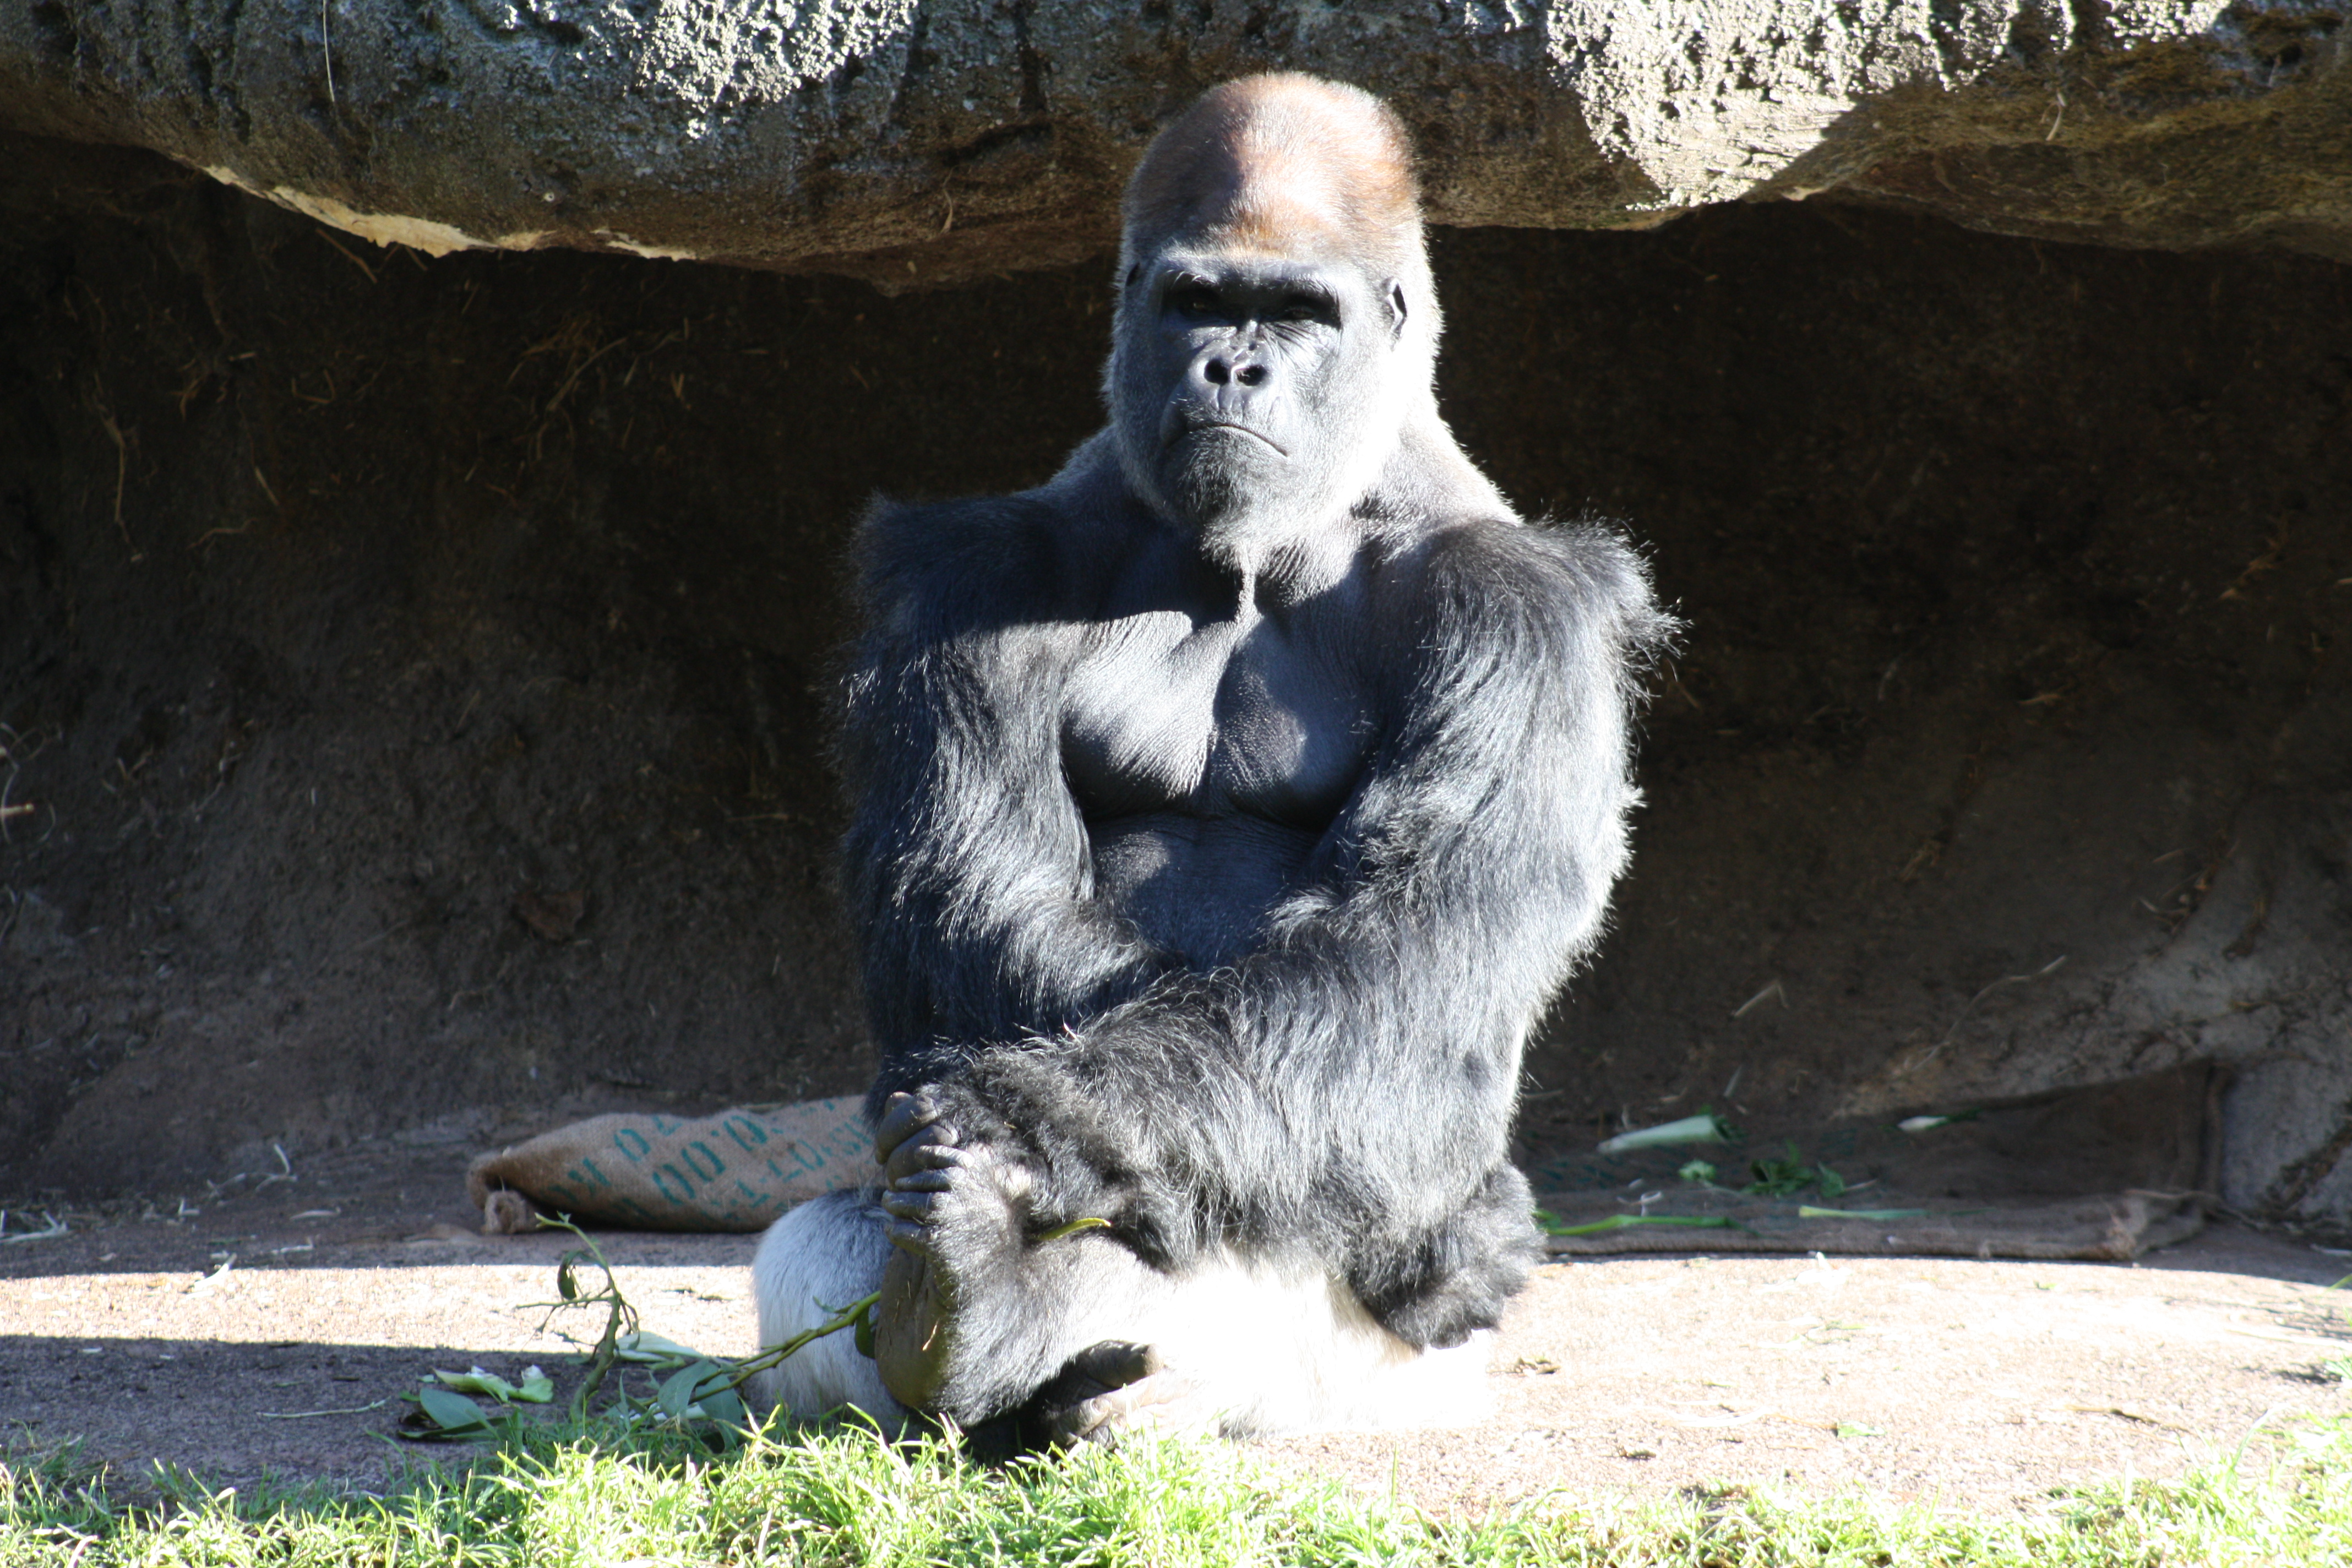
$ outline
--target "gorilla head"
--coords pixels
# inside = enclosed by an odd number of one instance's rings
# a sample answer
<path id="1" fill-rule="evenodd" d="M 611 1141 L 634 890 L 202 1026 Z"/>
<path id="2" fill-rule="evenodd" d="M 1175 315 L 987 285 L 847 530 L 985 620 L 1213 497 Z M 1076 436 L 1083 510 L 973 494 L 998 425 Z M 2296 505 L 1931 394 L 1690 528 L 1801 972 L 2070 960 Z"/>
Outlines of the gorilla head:
<path id="1" fill-rule="evenodd" d="M 1416 410 L 1433 411 L 1431 386 L 1438 321 L 1406 132 L 1387 107 L 1362 90 L 1300 75 L 1267 75 L 1213 89 L 1157 138 L 1127 189 L 1116 335 L 1104 385 L 1122 467 L 1133 489 L 1164 517 L 1194 530 L 1215 555 L 1314 528 L 1344 512 L 1371 487 Z"/>

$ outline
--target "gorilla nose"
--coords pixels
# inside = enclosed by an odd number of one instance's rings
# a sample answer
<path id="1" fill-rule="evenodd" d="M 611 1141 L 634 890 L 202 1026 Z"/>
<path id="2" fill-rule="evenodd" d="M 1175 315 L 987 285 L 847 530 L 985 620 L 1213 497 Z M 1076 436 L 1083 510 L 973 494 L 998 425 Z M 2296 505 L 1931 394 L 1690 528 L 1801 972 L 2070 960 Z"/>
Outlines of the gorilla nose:
<path id="1" fill-rule="evenodd" d="M 1212 386 L 1223 387 L 1234 384 L 1245 388 L 1257 388 L 1268 380 L 1268 367 L 1244 355 L 1214 354 L 1207 357 L 1201 363 L 1200 371 L 1202 379 Z"/>

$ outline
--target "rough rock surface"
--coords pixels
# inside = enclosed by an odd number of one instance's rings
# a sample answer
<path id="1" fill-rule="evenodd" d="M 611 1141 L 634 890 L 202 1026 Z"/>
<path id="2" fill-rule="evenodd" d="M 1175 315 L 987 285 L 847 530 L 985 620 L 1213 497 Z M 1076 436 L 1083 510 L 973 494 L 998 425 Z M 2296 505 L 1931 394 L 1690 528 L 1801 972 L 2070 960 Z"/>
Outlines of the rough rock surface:
<path id="1" fill-rule="evenodd" d="M 895 288 L 1079 258 L 1108 236 L 1112 193 L 1160 117 L 1205 84 L 1248 70 L 1290 66 L 1360 81 L 1392 97 L 1423 145 L 1436 219 L 1457 225 L 1626 227 L 1725 200 L 1847 192 L 2011 233 L 2165 247 L 2263 241 L 2352 256 L 2352 74 L 2343 68 L 2340 0 L 1446 0 L 1139 1 L 906 0 L 14 0 L 0 8 L 0 120 L 37 133 L 143 145 L 363 237 L 426 248 L 580 247 L 857 274 Z"/>

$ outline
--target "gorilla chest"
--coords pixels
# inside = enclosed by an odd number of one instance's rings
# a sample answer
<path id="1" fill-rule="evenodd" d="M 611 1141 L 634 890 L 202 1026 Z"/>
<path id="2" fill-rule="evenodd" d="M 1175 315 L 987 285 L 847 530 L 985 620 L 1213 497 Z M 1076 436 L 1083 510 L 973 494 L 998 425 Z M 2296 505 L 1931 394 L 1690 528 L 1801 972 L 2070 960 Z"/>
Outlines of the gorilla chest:
<path id="1" fill-rule="evenodd" d="M 1313 838 L 1328 826 L 1352 789 L 1370 750 L 1372 724 L 1363 685 L 1311 631 L 1262 616 L 1246 605 L 1234 619 L 1202 621 L 1183 610 L 1147 610 L 1102 623 L 1092 633 L 1069 682 L 1062 725 L 1064 765 L 1074 794 L 1091 824 L 1173 813 L 1205 822 L 1244 818 Z"/>

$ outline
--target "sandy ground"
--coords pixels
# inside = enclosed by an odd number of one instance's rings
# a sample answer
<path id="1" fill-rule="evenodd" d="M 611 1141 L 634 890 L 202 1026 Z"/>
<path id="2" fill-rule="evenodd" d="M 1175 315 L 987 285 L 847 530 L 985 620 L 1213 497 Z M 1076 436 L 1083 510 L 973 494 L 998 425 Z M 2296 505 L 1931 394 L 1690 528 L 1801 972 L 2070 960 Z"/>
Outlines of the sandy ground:
<path id="1" fill-rule="evenodd" d="M 1699 1484 L 1864 1485 L 1898 1498 L 2002 1505 L 2101 1477 L 2168 1475 L 2304 1415 L 2345 1410 L 2352 1397 L 2319 1363 L 2352 1352 L 2351 1292 L 2329 1293 L 2352 1259 L 2225 1226 L 2130 1267 L 1907 1259 L 1646 1258 L 1566 1262 L 1545 1269 L 1516 1305 L 1496 1347 L 1492 1417 L 1465 1431 L 1304 1437 L 1259 1445 L 1270 1461 L 1450 1509 L 1565 1489 L 1572 1494 L 1654 1494 Z M 561 1237 L 475 1236 L 457 1178 L 463 1150 L 425 1140 L 214 1193 L 68 1217 L 66 1234 L 0 1246 L 0 1444 L 43 1447 L 68 1438 L 135 1473 L 160 1460 L 229 1483 L 272 1472 L 373 1483 L 418 1453 L 389 1440 L 403 1394 L 432 1368 L 545 1366 L 563 1380 L 564 1333 L 593 1335 L 586 1314 L 548 1314 Z M 611 1235 L 601 1239 L 649 1329 L 713 1352 L 753 1348 L 746 1267 L 752 1237 Z"/>

